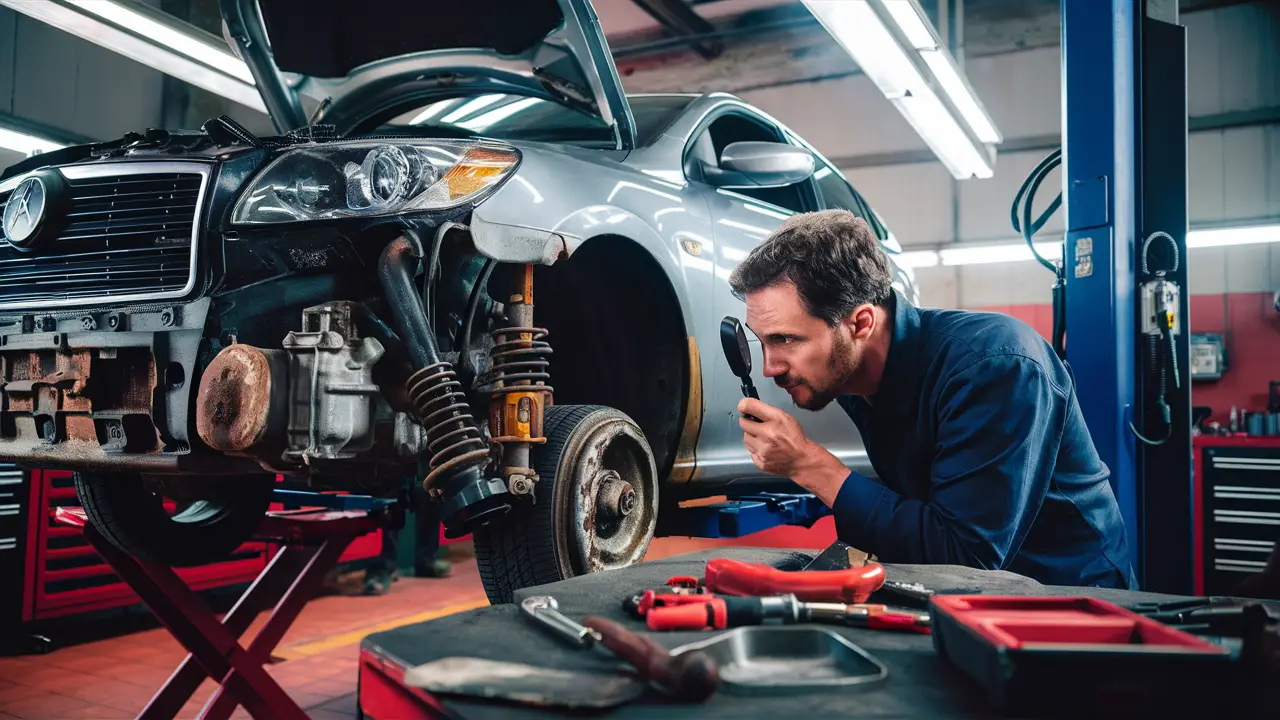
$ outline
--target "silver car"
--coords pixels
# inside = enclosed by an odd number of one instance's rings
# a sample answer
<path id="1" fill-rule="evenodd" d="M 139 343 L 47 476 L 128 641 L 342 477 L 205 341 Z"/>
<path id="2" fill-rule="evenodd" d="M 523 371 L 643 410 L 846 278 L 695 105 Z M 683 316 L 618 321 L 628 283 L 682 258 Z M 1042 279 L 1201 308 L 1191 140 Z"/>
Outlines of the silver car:
<path id="1" fill-rule="evenodd" d="M 4 241 L 0 251 L 0 460 L 73 471 L 79 499 L 98 531 L 133 555 L 177 567 L 227 558 L 256 529 L 277 488 L 296 487 L 394 497 L 415 486 L 437 505 L 448 535 L 473 534 L 486 591 L 494 602 L 507 602 L 516 588 L 637 563 L 656 534 L 678 533 L 682 500 L 797 486 L 756 470 L 745 451 L 735 409 L 741 390 L 720 349 L 720 319 L 745 313 L 726 281 L 733 267 L 791 213 L 836 206 L 870 220 L 891 253 L 901 249 L 864 200 L 821 155 L 776 120 L 731 95 L 626 95 L 597 20 L 586 0 L 503 0 L 442 4 L 412 17 L 381 17 L 376 5 L 316 15 L 289 0 L 223 0 L 226 35 L 249 68 L 280 133 L 260 138 L 224 115 L 191 132 L 152 131 L 32 157 L 0 175 Z M 807 433 L 856 468 L 870 473 L 856 430 L 835 405 L 819 413 L 797 413 Z M 786 392 L 761 380 L 762 400 L 790 408 Z M 898 269 L 898 289 L 914 296 L 910 273 Z M 308 118 L 305 98 L 323 100 Z"/>

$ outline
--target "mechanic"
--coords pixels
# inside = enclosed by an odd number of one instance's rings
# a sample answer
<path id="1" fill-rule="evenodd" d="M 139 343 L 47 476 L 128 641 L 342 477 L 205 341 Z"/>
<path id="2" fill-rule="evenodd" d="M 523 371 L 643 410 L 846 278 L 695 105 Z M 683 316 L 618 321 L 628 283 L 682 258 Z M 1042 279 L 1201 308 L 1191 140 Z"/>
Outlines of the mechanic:
<path id="1" fill-rule="evenodd" d="M 832 508 L 838 538 L 887 562 L 960 565 L 1012 571 L 1047 584 L 1136 588 L 1122 517 L 1109 482 L 1109 471 L 1097 453 L 1076 400 L 1073 377 L 1048 344 L 1029 325 L 1004 314 L 917 308 L 892 286 L 888 257 L 868 223 L 847 211 L 824 211 L 793 216 L 744 260 L 729 279 L 734 293 L 746 302 L 746 325 L 761 339 L 765 374 L 786 390 L 797 407 L 817 412 L 836 400 L 859 430 L 878 481 L 851 470 L 830 452 L 808 439 L 793 415 L 755 399 L 743 399 L 738 410 L 761 420 L 739 419 L 752 460 L 763 471 L 792 479 Z"/>

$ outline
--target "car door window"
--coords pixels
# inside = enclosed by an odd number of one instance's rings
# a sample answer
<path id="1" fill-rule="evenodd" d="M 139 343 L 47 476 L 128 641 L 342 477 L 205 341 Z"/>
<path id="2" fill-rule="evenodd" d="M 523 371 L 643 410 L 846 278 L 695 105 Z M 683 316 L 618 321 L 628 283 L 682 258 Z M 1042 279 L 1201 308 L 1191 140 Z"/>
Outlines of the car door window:
<path id="1" fill-rule="evenodd" d="M 690 152 L 690 161 L 686 169 L 691 179 L 702 181 L 701 164 L 717 165 L 724 150 L 730 143 L 747 141 L 784 142 L 777 130 L 760 121 L 740 113 L 729 112 L 717 117 L 695 140 Z M 797 183 L 789 186 L 776 188 L 735 188 L 730 191 L 798 213 L 807 211 L 808 205 L 802 183 Z"/>
<path id="2" fill-rule="evenodd" d="M 856 192 L 843 176 L 826 162 L 820 162 L 820 166 L 813 176 L 819 190 L 821 204 L 824 209 L 845 209 L 866 220 L 882 241 L 888 239 L 888 233 L 863 197 Z"/>

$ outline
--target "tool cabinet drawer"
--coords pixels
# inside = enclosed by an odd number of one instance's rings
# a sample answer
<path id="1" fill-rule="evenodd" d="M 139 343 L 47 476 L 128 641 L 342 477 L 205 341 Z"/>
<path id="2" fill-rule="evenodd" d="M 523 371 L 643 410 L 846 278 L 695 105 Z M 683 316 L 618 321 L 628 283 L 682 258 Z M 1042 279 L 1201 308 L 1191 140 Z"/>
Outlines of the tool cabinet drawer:
<path id="1" fill-rule="evenodd" d="M 1201 450 L 1201 508 L 1203 547 L 1203 574 L 1206 594 L 1228 594 L 1243 579 L 1262 570 L 1280 538 L 1280 447 L 1206 447 Z"/>

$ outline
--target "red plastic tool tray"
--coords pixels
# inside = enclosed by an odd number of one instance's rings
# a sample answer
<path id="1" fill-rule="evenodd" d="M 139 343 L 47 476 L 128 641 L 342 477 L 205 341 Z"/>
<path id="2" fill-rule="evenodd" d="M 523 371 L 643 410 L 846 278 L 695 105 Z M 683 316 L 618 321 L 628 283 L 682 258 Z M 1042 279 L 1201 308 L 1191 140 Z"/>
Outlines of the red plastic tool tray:
<path id="1" fill-rule="evenodd" d="M 997 709 L 1009 713 L 1036 716 L 1082 715 L 1108 712 L 1184 712 L 1190 707 L 1212 707 L 1216 694 L 1223 692 L 1235 667 L 1230 650 L 1110 603 L 1092 598 L 955 595 L 935 595 L 931 600 L 934 648 L 981 686 Z"/>

